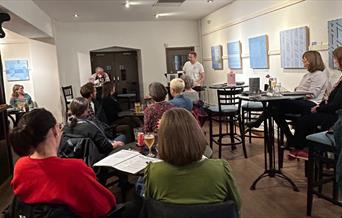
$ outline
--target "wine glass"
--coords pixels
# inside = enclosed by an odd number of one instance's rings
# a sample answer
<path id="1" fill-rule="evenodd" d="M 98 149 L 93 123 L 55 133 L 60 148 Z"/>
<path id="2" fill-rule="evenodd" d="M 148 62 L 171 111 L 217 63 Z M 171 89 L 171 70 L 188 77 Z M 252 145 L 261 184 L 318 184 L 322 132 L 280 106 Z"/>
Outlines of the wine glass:
<path id="1" fill-rule="evenodd" d="M 152 152 L 152 147 L 155 141 L 155 137 L 153 133 L 146 133 L 144 136 L 144 141 L 147 146 L 149 150 L 149 153 L 146 155 L 149 157 L 154 157 L 153 153 Z"/>

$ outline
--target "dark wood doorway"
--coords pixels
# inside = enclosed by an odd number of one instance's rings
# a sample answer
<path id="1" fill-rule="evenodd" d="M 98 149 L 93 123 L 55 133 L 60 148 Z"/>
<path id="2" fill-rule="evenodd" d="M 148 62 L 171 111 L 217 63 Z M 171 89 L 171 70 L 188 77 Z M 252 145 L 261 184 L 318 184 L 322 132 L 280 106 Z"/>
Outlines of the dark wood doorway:
<path id="1" fill-rule="evenodd" d="M 182 69 L 186 61 L 188 61 L 188 55 L 190 51 L 194 51 L 194 47 L 175 47 L 173 48 L 166 48 L 166 54 L 167 72 L 168 74 L 177 73 L 177 71 L 182 71 Z"/>
<path id="2" fill-rule="evenodd" d="M 138 100 L 140 98 L 139 83 L 138 62 L 137 51 L 131 50 L 133 51 L 108 52 L 90 52 L 92 73 L 95 73 L 95 68 L 99 66 L 103 67 L 104 71 L 107 72 L 110 78 L 114 82 L 116 86 L 116 90 L 117 94 L 128 94 L 132 93 L 136 94 Z"/>

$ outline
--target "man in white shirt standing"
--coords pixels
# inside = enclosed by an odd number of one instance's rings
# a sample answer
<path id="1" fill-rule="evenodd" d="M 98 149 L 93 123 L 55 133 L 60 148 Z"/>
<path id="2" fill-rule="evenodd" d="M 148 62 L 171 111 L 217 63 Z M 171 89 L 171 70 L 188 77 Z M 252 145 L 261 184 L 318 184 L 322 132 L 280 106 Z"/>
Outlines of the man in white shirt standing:
<path id="1" fill-rule="evenodd" d="M 202 64 L 197 61 L 197 53 L 193 51 L 191 51 L 188 56 L 188 61 L 184 64 L 183 69 L 183 70 L 187 76 L 188 75 L 192 78 L 194 82 L 193 86 L 195 87 L 198 86 L 202 86 L 204 81 L 204 69 Z"/>

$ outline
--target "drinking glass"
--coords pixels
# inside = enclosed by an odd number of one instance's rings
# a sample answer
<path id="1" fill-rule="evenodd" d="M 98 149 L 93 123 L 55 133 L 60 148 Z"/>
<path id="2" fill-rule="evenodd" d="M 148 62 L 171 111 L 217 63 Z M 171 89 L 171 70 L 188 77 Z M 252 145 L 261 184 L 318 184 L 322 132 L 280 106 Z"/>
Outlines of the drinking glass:
<path id="1" fill-rule="evenodd" d="M 141 113 L 141 106 L 140 102 L 135 102 L 137 103 L 134 103 L 135 108 L 135 112 L 137 113 Z"/>
<path id="2" fill-rule="evenodd" d="M 155 141 L 155 137 L 153 133 L 146 133 L 144 136 L 144 141 L 149 150 L 149 152 L 147 156 L 151 157 L 155 157 L 154 156 L 152 152 L 152 147 Z"/>

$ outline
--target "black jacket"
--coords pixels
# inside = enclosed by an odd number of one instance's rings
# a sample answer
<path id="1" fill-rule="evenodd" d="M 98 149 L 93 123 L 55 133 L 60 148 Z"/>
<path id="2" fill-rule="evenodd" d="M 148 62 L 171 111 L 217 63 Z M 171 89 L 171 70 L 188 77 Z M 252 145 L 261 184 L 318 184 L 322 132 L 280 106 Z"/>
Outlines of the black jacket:
<path id="1" fill-rule="evenodd" d="M 122 111 L 120 105 L 120 104 L 112 95 L 111 97 L 107 97 L 102 99 L 102 110 L 103 110 L 107 120 L 108 125 L 109 124 L 111 124 L 119 118 L 118 115 L 118 113 Z"/>
<path id="2" fill-rule="evenodd" d="M 76 125 L 73 128 L 69 126 L 71 125 L 65 127 L 63 131 L 63 132 L 71 134 L 80 135 L 85 137 L 86 138 L 90 138 L 94 143 L 98 149 L 101 154 L 109 154 L 113 149 L 111 142 L 102 129 L 94 122 L 90 120 L 79 120 Z"/>
<path id="3" fill-rule="evenodd" d="M 317 109 L 317 112 L 328 113 L 335 114 L 338 109 L 342 109 L 342 82 L 339 82 L 339 83 L 330 94 L 328 98 L 327 102 L 323 101 L 321 103 Z"/>

